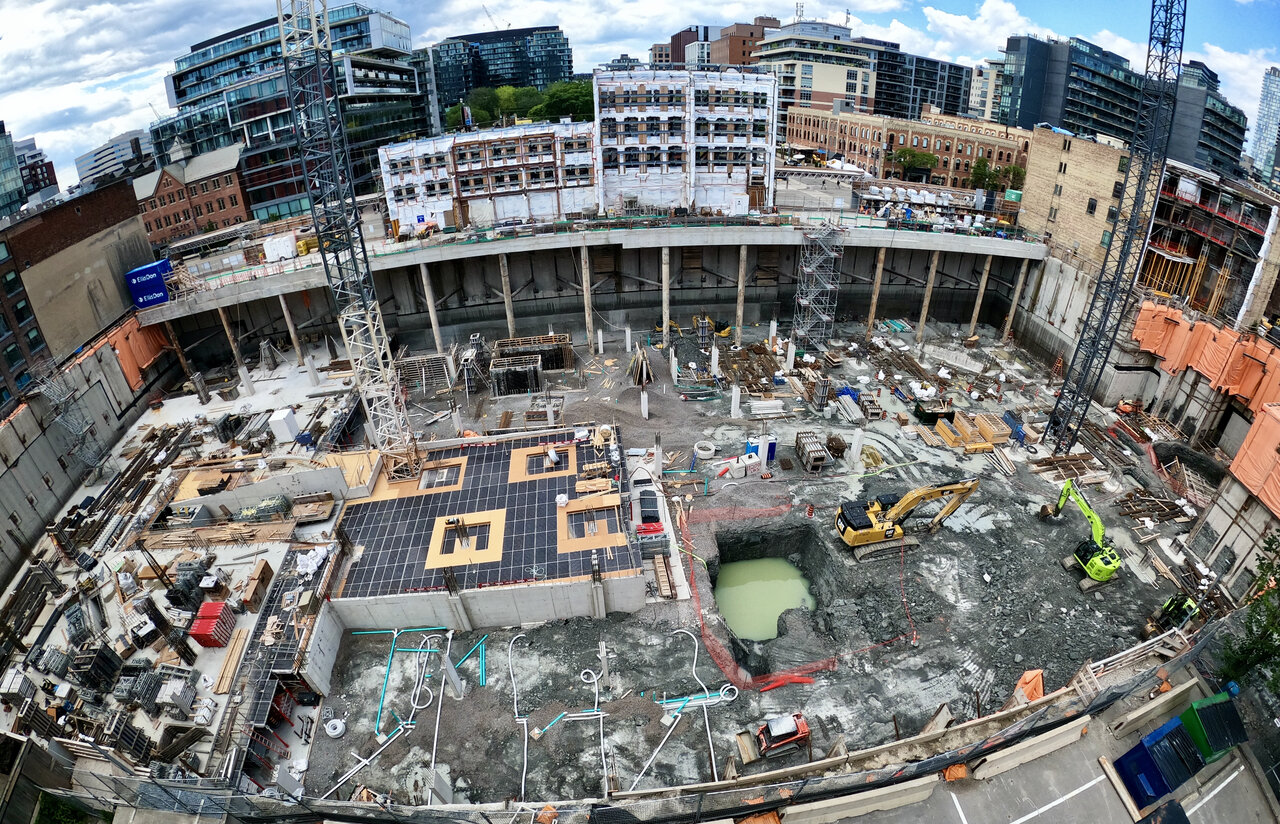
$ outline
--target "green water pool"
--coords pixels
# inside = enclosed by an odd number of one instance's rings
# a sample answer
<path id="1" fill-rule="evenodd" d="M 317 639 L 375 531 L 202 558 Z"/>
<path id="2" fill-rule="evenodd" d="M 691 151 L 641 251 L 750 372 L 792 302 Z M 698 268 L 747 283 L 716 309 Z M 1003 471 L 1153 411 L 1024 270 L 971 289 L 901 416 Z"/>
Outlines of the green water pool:
<path id="1" fill-rule="evenodd" d="M 715 589 L 716 604 L 729 626 L 739 638 L 746 640 L 766 641 L 777 637 L 777 619 L 785 610 L 800 607 L 814 609 L 815 601 L 809 591 L 808 582 L 796 567 L 783 558 L 764 558 L 760 559 L 726 563 L 721 566 Z"/>

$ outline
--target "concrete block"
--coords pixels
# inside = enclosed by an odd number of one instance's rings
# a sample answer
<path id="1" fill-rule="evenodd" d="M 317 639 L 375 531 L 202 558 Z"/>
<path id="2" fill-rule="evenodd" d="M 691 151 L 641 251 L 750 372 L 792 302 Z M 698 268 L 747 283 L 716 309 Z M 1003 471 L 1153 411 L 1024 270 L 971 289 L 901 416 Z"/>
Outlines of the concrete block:
<path id="1" fill-rule="evenodd" d="M 1085 715 L 1070 723 L 1043 734 L 990 754 L 982 756 L 968 763 L 971 776 L 979 780 L 989 779 L 1023 764 L 1062 748 L 1078 740 L 1084 735 L 1091 716 Z"/>
<path id="2" fill-rule="evenodd" d="M 1168 692 L 1117 719 L 1109 725 L 1110 732 L 1117 738 L 1121 738 L 1141 728 L 1146 721 L 1156 717 L 1168 718 L 1183 711 L 1194 701 L 1205 696 L 1197 680 L 1190 680 L 1175 687 Z"/>
<path id="3" fill-rule="evenodd" d="M 860 792 L 834 799 L 793 805 L 782 809 L 782 817 L 786 824 L 830 824 L 845 819 L 878 811 L 890 810 L 927 800 L 941 782 L 939 776 L 935 774 L 886 787 Z"/>

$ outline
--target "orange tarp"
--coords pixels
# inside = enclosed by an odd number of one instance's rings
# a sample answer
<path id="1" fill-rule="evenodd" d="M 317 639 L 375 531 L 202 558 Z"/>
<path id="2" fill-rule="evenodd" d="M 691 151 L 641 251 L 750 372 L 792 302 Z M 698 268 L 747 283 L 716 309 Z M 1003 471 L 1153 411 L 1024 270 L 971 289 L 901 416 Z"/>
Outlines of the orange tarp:
<path id="1" fill-rule="evenodd" d="M 1160 368 L 1171 375 L 1189 367 L 1209 379 L 1211 387 L 1239 397 L 1256 413 L 1266 404 L 1280 401 L 1280 350 L 1265 340 L 1216 327 L 1208 321 L 1198 321 L 1193 327 L 1178 308 L 1159 305 L 1146 301 L 1140 308 L 1132 336 L 1142 349 L 1161 357 Z"/>
<path id="2" fill-rule="evenodd" d="M 1015 689 L 1020 690 L 1028 702 L 1038 700 L 1044 696 L 1043 680 L 1043 671 L 1038 669 L 1025 671 L 1019 680 Z"/>
<path id="3" fill-rule="evenodd" d="M 1232 475 L 1264 502 L 1272 512 L 1280 512 L 1280 456 L 1276 451 L 1280 444 L 1280 403 L 1269 403 L 1264 405 L 1255 417 L 1254 421 L 1230 467 Z"/>
<path id="4" fill-rule="evenodd" d="M 118 326 L 107 333 L 106 340 L 115 352 L 125 378 L 131 389 L 138 390 L 143 385 L 142 372 L 154 363 L 164 351 L 166 343 L 163 333 L 159 326 L 140 327 L 136 316 L 131 316 Z"/>

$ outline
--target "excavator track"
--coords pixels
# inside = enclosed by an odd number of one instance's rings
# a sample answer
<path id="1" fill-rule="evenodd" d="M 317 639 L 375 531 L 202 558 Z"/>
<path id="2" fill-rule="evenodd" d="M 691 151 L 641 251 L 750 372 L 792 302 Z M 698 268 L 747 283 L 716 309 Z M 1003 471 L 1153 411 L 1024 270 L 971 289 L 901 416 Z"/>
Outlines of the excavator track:
<path id="1" fill-rule="evenodd" d="M 918 546 L 921 542 L 916 538 L 907 536 L 860 545 L 852 550 L 857 561 L 865 560 L 901 549 L 902 547 L 911 548 Z"/>

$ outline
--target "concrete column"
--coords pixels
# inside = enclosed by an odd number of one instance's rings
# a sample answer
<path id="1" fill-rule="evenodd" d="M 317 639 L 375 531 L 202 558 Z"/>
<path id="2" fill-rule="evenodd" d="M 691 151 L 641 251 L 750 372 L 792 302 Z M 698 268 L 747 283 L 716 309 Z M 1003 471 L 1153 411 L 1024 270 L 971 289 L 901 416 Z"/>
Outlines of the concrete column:
<path id="1" fill-rule="evenodd" d="M 291 341 L 296 353 L 297 362 L 299 366 L 304 366 L 304 355 L 298 335 L 297 330 L 286 301 L 285 295 L 283 293 L 278 296 L 279 300 L 289 333 Z"/>
<path id="2" fill-rule="evenodd" d="M 719 358 L 719 351 L 718 346 L 713 340 L 711 348 L 710 369 L 713 377 L 720 377 Z"/>
<path id="3" fill-rule="evenodd" d="M 789 372 L 794 369 L 794 365 L 796 350 L 794 337 L 787 340 L 785 363 L 785 370 Z"/>
<path id="4" fill-rule="evenodd" d="M 581 263 L 583 298 L 586 329 L 587 351 L 591 351 L 594 334 L 594 327 L 592 297 L 592 277 L 588 247 L 584 244 L 581 249 L 580 259 Z"/>
<path id="5" fill-rule="evenodd" d="M 321 379 L 315 364 L 315 356 L 309 353 L 305 357 L 304 364 L 307 370 L 310 383 L 314 386 L 321 384 Z"/>
<path id="6" fill-rule="evenodd" d="M 649 416 L 648 409 L 648 395 L 647 390 L 642 389 L 640 395 L 640 405 L 642 418 L 648 420 Z"/>
<path id="7" fill-rule="evenodd" d="M 420 266 L 420 274 L 429 315 L 430 323 L 435 345 L 438 353 L 443 354 L 444 350 L 438 319 L 436 300 L 427 264 L 423 262 Z"/>
<path id="8" fill-rule="evenodd" d="M 923 341 L 926 321 L 936 277 L 937 268 L 940 252 L 935 250 L 932 254 L 922 307 L 916 334 L 916 342 L 920 345 Z"/>
<path id="9" fill-rule="evenodd" d="M 1029 264 L 1029 260 L 1025 259 L 1022 264 L 1016 281 L 1009 311 L 1002 334 L 1001 340 L 1008 339 L 1011 333 L 1015 315 L 1017 310 L 1022 290 L 1024 286 L 1027 272 Z"/>
<path id="10" fill-rule="evenodd" d="M 679 369 L 674 349 L 668 349 L 669 358 L 672 383 L 674 385 L 678 383 Z"/>
<path id="11" fill-rule="evenodd" d="M 731 390 L 731 418 L 737 419 L 742 417 L 741 406 L 741 390 L 739 384 L 733 383 Z"/>
<path id="12" fill-rule="evenodd" d="M 219 306 L 217 309 L 218 314 L 231 348 L 234 359 L 238 369 L 244 369 L 245 365 L 238 342 L 231 329 L 224 307 Z"/>
<path id="13" fill-rule="evenodd" d="M 747 245 L 743 244 L 740 248 L 738 271 L 736 311 L 735 320 L 735 345 L 740 347 L 742 343 L 742 331 L 744 310 L 746 275 Z"/>
<path id="14" fill-rule="evenodd" d="M 597 347 L 597 355 L 604 355 L 604 348 L 603 329 L 596 329 Z"/>
<path id="15" fill-rule="evenodd" d="M 451 594 L 448 597 L 449 607 L 457 625 L 457 629 L 465 632 L 472 631 L 473 625 L 465 604 L 460 596 Z"/>
<path id="16" fill-rule="evenodd" d="M 670 248 L 665 246 L 661 250 L 661 264 L 662 340 L 665 349 L 670 343 L 669 333 L 670 315 Z"/>
<path id="17" fill-rule="evenodd" d="M 777 319 L 775 318 L 770 320 L 769 339 L 769 346 L 771 351 L 776 344 L 777 332 Z"/>
<path id="18" fill-rule="evenodd" d="M 507 322 L 508 336 L 512 338 L 516 337 L 513 305 L 513 297 L 510 280 L 508 255 L 504 253 L 498 254 L 505 312 Z"/>
<path id="19" fill-rule="evenodd" d="M 873 327 L 876 315 L 879 293 L 881 288 L 885 257 L 887 249 L 882 247 L 878 250 L 869 313 L 867 323 L 866 340 L 870 340 L 873 333 Z"/>
<path id="20" fill-rule="evenodd" d="M 632 350 L 631 328 L 628 323 L 625 328 L 625 351 L 629 354 Z"/>
<path id="21" fill-rule="evenodd" d="M 989 254 L 986 258 L 980 280 L 968 334 L 971 337 L 975 334 L 983 299 L 988 281 L 989 272 L 992 264 L 993 256 Z"/>
<path id="22" fill-rule="evenodd" d="M 178 358 L 182 369 L 184 373 L 190 380 L 192 377 L 192 372 L 183 350 L 178 340 L 175 332 L 170 321 L 166 320 L 164 323 L 167 334 Z"/>

